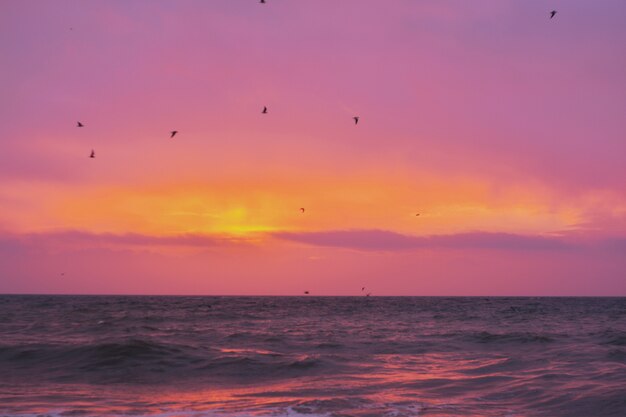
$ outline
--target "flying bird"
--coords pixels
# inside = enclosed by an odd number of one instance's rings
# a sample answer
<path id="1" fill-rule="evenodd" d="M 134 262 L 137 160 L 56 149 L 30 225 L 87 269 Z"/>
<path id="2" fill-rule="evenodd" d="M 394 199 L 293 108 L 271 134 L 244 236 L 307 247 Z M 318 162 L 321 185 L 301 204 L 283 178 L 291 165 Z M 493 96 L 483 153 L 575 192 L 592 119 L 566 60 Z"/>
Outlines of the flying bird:
<path id="1" fill-rule="evenodd" d="M 179 132 L 175 130 L 173 131 L 171 131 L 170 134 L 170 138 L 172 138 Z"/>
<path id="2" fill-rule="evenodd" d="M 262 4 L 265 4 L 267 2 L 264 0 L 260 0 L 261 5 Z"/>
<path id="3" fill-rule="evenodd" d="M 418 217 L 416 216 L 420 216 L 420 213 L 417 213 L 415 216 Z"/>
<path id="4" fill-rule="evenodd" d="M 83 127 L 84 126 L 79 120 L 77 123 L 77 127 Z"/>
<path id="5" fill-rule="evenodd" d="M 557 12 L 556 10 L 552 10 L 550 13 L 550 19 L 551 19 L 555 16 Z"/>
<path id="6" fill-rule="evenodd" d="M 365 287 L 362 287 L 361 291 L 364 291 L 365 289 Z"/>
<path id="7" fill-rule="evenodd" d="M 359 118 L 360 117 L 356 116 L 354 117 L 353 118 L 353 119 L 355 123 L 355 125 L 358 124 L 359 120 Z"/>
<path id="8" fill-rule="evenodd" d="M 368 297 L 372 294 L 370 293 L 368 293 L 367 292 L 366 297 Z"/>
<path id="9" fill-rule="evenodd" d="M 307 291 L 304 291 L 304 294 L 308 295 L 309 293 L 308 289 Z"/>
<path id="10" fill-rule="evenodd" d="M 305 212 L 305 208 L 300 208 L 301 213 L 304 213 Z"/>
<path id="11" fill-rule="evenodd" d="M 262 112 L 263 114 L 267 114 L 268 113 L 267 108 L 268 107 L 264 106 Z M 262 3 L 265 3 L 263 0 Z"/>
<path id="12" fill-rule="evenodd" d="M 95 152 L 96 151 L 92 150 L 90 156 L 90 158 L 95 158 Z"/>

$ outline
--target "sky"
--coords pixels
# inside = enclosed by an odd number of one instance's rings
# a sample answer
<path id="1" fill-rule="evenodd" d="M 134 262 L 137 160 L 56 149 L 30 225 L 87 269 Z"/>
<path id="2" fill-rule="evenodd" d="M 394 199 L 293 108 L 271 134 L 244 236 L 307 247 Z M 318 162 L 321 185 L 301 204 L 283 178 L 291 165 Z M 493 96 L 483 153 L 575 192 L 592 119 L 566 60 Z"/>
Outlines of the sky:
<path id="1" fill-rule="evenodd" d="M 307 290 L 313 295 L 581 295 L 626 296 L 626 24 L 626 2 L 579 0 L 455 0 L 336 1 L 244 0 L 93 0 L 4 0 L 0 8 L 0 293 L 299 295 Z"/>

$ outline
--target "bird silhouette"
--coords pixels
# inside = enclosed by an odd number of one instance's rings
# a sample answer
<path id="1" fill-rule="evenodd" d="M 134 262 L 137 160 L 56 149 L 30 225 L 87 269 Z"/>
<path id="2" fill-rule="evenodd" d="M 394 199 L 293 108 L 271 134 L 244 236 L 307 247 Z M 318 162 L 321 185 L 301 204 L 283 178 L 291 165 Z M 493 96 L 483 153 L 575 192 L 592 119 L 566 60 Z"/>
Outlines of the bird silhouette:
<path id="1" fill-rule="evenodd" d="M 268 107 L 264 106 L 262 112 L 263 114 L 267 114 L 268 113 L 267 108 Z M 264 1 L 261 2 L 264 3 Z"/>
<path id="2" fill-rule="evenodd" d="M 301 213 L 304 213 L 305 212 L 305 208 L 300 208 Z"/>
<path id="3" fill-rule="evenodd" d="M 261 5 L 262 4 L 265 4 L 267 2 L 264 0 L 260 0 Z"/>
<path id="4" fill-rule="evenodd" d="M 359 118 L 360 117 L 356 116 L 354 117 L 353 118 L 353 119 L 355 123 L 355 125 L 358 124 L 359 120 Z"/>
<path id="5" fill-rule="evenodd" d="M 92 150 L 90 156 L 90 158 L 95 158 L 95 152 L 96 151 Z"/>
<path id="6" fill-rule="evenodd" d="M 361 291 L 364 291 L 365 289 L 365 287 L 363 287 L 362 286 Z"/>
<path id="7" fill-rule="evenodd" d="M 550 13 L 550 19 L 551 19 L 555 16 L 557 12 L 556 10 L 552 10 Z"/>
<path id="8" fill-rule="evenodd" d="M 170 138 L 172 138 L 179 132 L 175 130 L 173 131 L 171 131 L 170 134 Z"/>
<path id="9" fill-rule="evenodd" d="M 84 126 L 79 120 L 77 123 L 77 127 L 83 127 Z"/>
<path id="10" fill-rule="evenodd" d="M 420 216 L 420 213 L 417 213 L 415 216 L 418 217 L 416 216 Z"/>
<path id="11" fill-rule="evenodd" d="M 370 293 L 368 293 L 367 292 L 366 297 L 368 297 L 372 294 Z"/>
<path id="12" fill-rule="evenodd" d="M 308 289 L 307 291 L 304 291 L 304 294 L 308 295 L 309 293 Z"/>

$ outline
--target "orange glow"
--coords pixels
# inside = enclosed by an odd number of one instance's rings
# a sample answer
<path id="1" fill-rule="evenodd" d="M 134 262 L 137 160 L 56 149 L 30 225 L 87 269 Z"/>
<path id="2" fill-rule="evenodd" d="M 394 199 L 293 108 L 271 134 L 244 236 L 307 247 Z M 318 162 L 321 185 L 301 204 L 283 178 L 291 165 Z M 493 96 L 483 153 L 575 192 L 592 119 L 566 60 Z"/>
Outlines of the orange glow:
<path id="1" fill-rule="evenodd" d="M 205 184 L 181 183 L 131 187 L 93 186 L 88 189 L 80 186 L 68 187 L 57 194 L 44 185 L 11 193 L 14 198 L 24 200 L 25 210 L 5 214 L 12 217 L 12 226 L 19 231 L 35 231 L 59 228 L 115 233 L 140 233 L 160 236 L 185 233 L 220 234 L 242 236 L 274 231 L 312 231 L 346 229 L 381 229 L 416 235 L 451 233 L 478 230 L 490 232 L 527 233 L 548 233 L 570 229 L 583 220 L 587 206 L 579 207 L 579 201 L 559 201 L 546 189 L 536 185 L 520 185 L 501 190 L 482 180 L 434 178 L 422 174 L 420 182 L 386 177 L 371 173 L 363 176 L 302 178 L 297 180 L 269 178 L 252 181 L 231 180 Z M 299 212 L 299 207 L 306 207 L 306 213 Z M 46 195 L 45 202 L 36 197 Z"/>

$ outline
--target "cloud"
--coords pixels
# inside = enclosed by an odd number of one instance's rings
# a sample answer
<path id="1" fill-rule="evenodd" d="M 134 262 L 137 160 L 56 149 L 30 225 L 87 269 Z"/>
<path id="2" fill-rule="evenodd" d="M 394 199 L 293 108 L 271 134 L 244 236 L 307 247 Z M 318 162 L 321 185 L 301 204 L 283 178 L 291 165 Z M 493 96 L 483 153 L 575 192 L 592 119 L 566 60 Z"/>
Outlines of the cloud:
<path id="1" fill-rule="evenodd" d="M 23 234 L 6 234 L 0 236 L 0 251 L 8 252 L 23 249 L 57 248 L 65 246 L 98 247 L 102 246 L 116 248 L 139 247 L 145 248 L 154 247 L 187 247 L 202 248 L 240 245 L 249 243 L 251 239 L 220 235 L 198 234 L 185 234 L 165 236 L 156 236 L 133 233 L 123 234 L 101 233 L 93 233 L 82 231 L 71 230 L 58 232 Z"/>
<path id="2" fill-rule="evenodd" d="M 603 251 L 620 251 L 626 249 L 626 237 L 620 236 L 585 236 L 578 233 L 564 233 L 552 236 L 511 234 L 507 233 L 473 232 L 442 235 L 417 236 L 382 230 L 335 230 L 315 232 L 292 232 L 284 231 L 245 237 L 215 234 L 188 234 L 157 236 L 134 233 L 123 234 L 103 233 L 71 230 L 45 233 L 17 234 L 5 233 L 0 235 L 0 252 L 7 254 L 14 252 L 26 252 L 61 249 L 66 247 L 81 248 L 136 249 L 165 248 L 215 248 L 248 246 L 268 236 L 284 241 L 300 243 L 313 246 L 352 249 L 362 251 L 402 251 L 424 249 L 502 250 L 511 251 L 560 251 L 582 249 L 595 249 Z"/>
<path id="3" fill-rule="evenodd" d="M 470 249 L 534 250 L 561 250 L 574 247 L 574 245 L 559 237 L 551 237 L 535 235 L 522 235 L 503 233 L 474 232 L 445 235 L 419 236 L 404 235 L 399 233 L 381 230 L 338 230 L 336 231 L 312 232 L 284 232 L 272 233 L 277 238 L 317 246 L 337 247 L 361 250 L 386 251 L 393 251 L 426 248 Z"/>
<path id="4" fill-rule="evenodd" d="M 601 247 L 606 250 L 609 251 L 622 252 L 626 257 L 626 237 L 611 237 L 601 241 Z"/>

